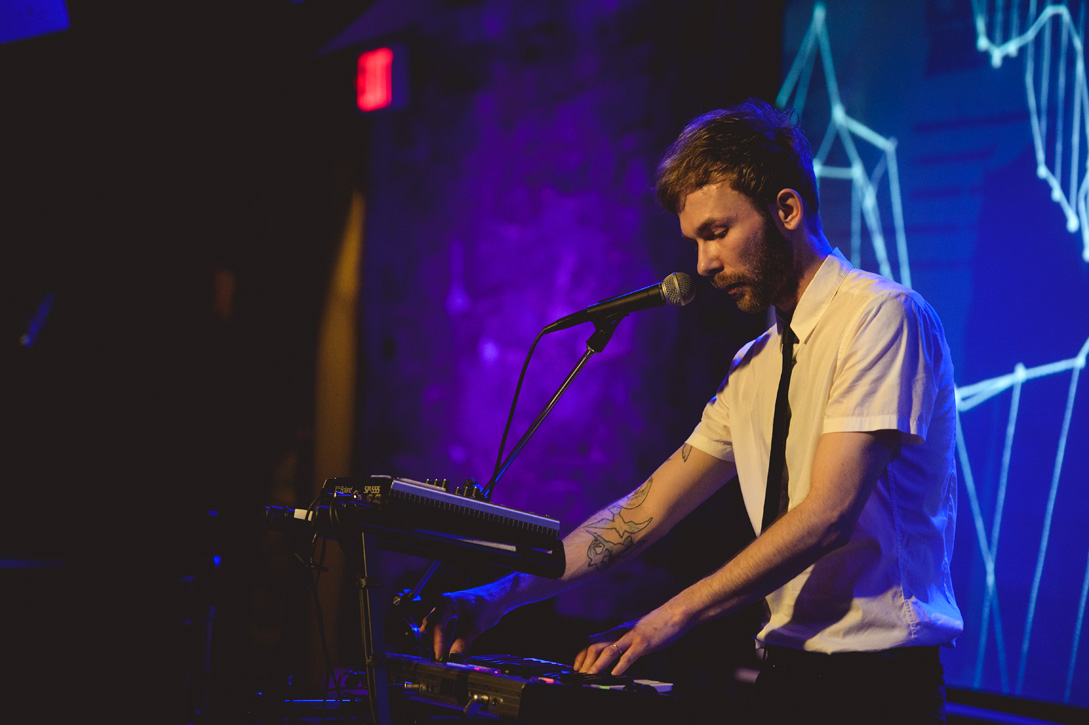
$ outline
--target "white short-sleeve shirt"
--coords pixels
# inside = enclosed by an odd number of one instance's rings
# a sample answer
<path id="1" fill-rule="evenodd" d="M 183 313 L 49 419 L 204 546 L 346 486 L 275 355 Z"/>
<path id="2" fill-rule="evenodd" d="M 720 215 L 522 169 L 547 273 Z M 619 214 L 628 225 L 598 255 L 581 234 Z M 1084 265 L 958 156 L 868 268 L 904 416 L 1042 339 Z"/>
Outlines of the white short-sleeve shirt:
<path id="1" fill-rule="evenodd" d="M 812 464 L 818 442 L 825 432 L 896 430 L 903 434 L 901 453 L 888 467 L 865 505 L 851 539 L 767 597 L 767 618 L 758 640 L 819 652 L 870 651 L 903 646 L 951 644 L 964 625 L 954 598 L 950 573 L 957 500 L 953 371 L 942 325 L 931 307 L 913 291 L 880 276 L 854 268 L 838 251 L 827 257 L 799 301 L 790 324 L 797 337 L 789 395 L 791 415 L 785 453 L 790 508 L 796 506 L 809 492 Z M 775 400 L 781 368 L 782 322 L 739 350 L 719 391 L 709 403 L 687 443 L 713 456 L 735 462 L 747 511 L 756 532 L 761 528 Z"/>

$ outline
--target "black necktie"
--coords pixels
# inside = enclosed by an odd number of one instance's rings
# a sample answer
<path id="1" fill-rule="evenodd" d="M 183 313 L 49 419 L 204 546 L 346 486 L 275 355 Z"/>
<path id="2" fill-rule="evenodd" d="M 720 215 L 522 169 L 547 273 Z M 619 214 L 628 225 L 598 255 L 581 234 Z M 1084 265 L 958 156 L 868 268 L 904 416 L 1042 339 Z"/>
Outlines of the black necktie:
<path id="1" fill-rule="evenodd" d="M 765 531 L 787 507 L 786 487 L 784 478 L 785 460 L 785 444 L 790 418 L 790 411 L 788 397 L 789 385 L 793 363 L 793 348 L 797 339 L 788 324 L 782 333 L 782 371 L 778 388 L 774 412 L 772 440 L 766 491 L 761 531 Z"/>

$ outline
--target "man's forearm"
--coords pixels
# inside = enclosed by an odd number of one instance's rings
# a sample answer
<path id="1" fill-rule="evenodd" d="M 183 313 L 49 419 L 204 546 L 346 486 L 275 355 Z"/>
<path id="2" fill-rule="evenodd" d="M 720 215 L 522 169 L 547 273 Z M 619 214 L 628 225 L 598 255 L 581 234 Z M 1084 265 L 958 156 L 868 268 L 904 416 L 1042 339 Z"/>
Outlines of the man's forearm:
<path id="1" fill-rule="evenodd" d="M 740 609 L 784 585 L 823 556 L 847 542 L 857 520 L 881 473 L 898 453 L 898 437 L 893 434 L 838 433 L 824 435 L 814 461 L 814 474 L 809 495 L 735 557 L 711 574 L 684 590 L 666 604 L 680 620 L 695 625 Z"/>
<path id="2" fill-rule="evenodd" d="M 563 539 L 567 569 L 559 579 L 542 578 L 520 573 L 511 574 L 489 584 L 443 595 L 436 607 L 424 620 L 423 628 L 431 632 L 435 656 L 442 657 L 448 646 L 451 653 L 465 652 L 479 634 L 494 626 L 508 612 L 520 606 L 549 598 L 604 572 L 626 559 L 636 555 L 664 534 L 734 475 L 736 470 L 732 464 L 685 445 L 680 448 L 637 489 L 589 518 Z M 449 627 L 454 620 L 459 621 L 460 633 L 453 635 Z"/>
<path id="3" fill-rule="evenodd" d="M 655 483 L 652 475 L 636 490 L 593 515 L 569 533 L 563 541 L 566 564 L 565 572 L 558 580 L 521 573 L 513 573 L 488 586 L 506 611 L 554 596 L 608 570 L 638 552 L 661 535 L 655 518 L 645 503 Z"/>
<path id="4" fill-rule="evenodd" d="M 685 445 L 678 449 L 638 488 L 589 518 L 564 538 L 566 569 L 561 579 L 547 579 L 524 574 L 513 574 L 495 583 L 490 595 L 496 596 L 506 611 L 522 605 L 546 599 L 607 571 L 621 562 L 638 555 L 667 532 L 734 474 L 733 465 Z"/>
<path id="5" fill-rule="evenodd" d="M 742 609 L 787 583 L 839 543 L 830 541 L 823 535 L 825 524 L 810 515 L 803 507 L 790 512 L 720 568 L 677 594 L 663 607 L 675 610 L 679 620 L 687 622 L 687 626 L 694 626 Z"/>

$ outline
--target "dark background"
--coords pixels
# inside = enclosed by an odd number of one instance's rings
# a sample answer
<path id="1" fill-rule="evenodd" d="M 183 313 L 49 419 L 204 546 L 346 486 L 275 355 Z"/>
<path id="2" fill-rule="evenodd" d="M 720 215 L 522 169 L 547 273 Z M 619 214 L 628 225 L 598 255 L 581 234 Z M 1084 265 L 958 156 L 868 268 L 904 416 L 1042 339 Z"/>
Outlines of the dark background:
<path id="1" fill-rule="evenodd" d="M 659 154 L 693 115 L 751 96 L 775 100 L 814 13 L 811 2 L 502 2 L 497 0 L 102 3 L 26 3 L 27 11 L 65 7 L 67 29 L 0 43 L 0 349 L 3 477 L 8 513 L 0 534 L 5 699 L 30 722 L 104 713 L 118 720 L 241 722 L 280 697 L 319 694 L 328 669 L 359 667 L 361 635 L 352 564 L 330 543 L 316 603 L 295 541 L 263 526 L 265 505 L 307 506 L 326 477 L 391 473 L 413 478 L 486 479 L 491 472 L 519 370 L 540 327 L 588 304 L 694 268 L 691 251 L 652 196 L 652 173 Z M 838 0 L 824 4 L 846 110 L 897 142 L 914 284 L 944 318 L 961 385 L 1071 356 L 1084 339 L 1085 265 L 1034 170 L 1020 61 L 998 72 L 974 46 L 973 6 L 966 0 L 899 5 Z M 1086 553 L 1078 497 L 1085 423 L 1074 415 L 1033 637 L 1025 689 L 1014 683 L 1051 472 L 1069 376 L 1027 387 L 1013 461 L 998 574 L 1002 611 L 988 597 L 979 537 L 996 540 L 1010 391 L 962 416 L 974 474 L 962 490 L 955 577 L 969 628 L 945 661 L 952 686 L 1058 702 L 1069 671 L 1075 695 L 1085 692 L 1084 666 L 1068 669 Z M 765 326 L 699 285 L 696 303 L 631 315 L 580 376 L 499 484 L 495 501 L 559 519 L 565 532 L 646 477 L 687 436 L 735 349 Z M 724 560 L 753 533 L 724 490 L 654 549 L 591 585 L 508 616 L 477 648 L 568 661 L 584 636 L 643 613 Z M 735 671 L 752 666 L 752 610 L 701 629 L 639 665 L 644 675 L 673 681 L 694 700 L 742 714 L 746 690 Z M 577 328 L 543 338 L 528 369 L 507 452 L 583 352 L 589 331 Z M 405 71 L 404 106 L 369 114 L 355 108 L 357 54 L 384 45 L 393 45 Z M 439 591 L 495 576 L 492 568 L 442 566 L 421 599 L 387 621 L 391 649 L 408 647 L 404 616 L 418 620 Z M 386 552 L 379 557 L 383 602 L 419 580 L 427 560 Z M 824 224 L 845 252 L 851 232 L 850 193 L 822 181 Z M 824 69 L 817 66 L 801 121 L 813 140 L 822 137 L 829 113 Z M 361 252 L 349 291 L 355 317 L 333 314 L 350 240 Z M 351 364 L 347 375 L 329 361 L 330 344 Z M 886 236 L 893 238 L 887 195 L 881 197 Z M 859 263 L 876 268 L 867 238 Z"/>
<path id="2" fill-rule="evenodd" d="M 394 471 L 414 478 L 488 476 L 519 367 L 535 332 L 552 317 L 691 267 L 671 220 L 655 207 L 648 188 L 656 156 L 692 114 L 753 94 L 770 95 L 778 77 L 778 11 L 685 2 L 668 11 L 650 3 L 509 8 L 506 3 L 425 3 L 368 26 L 360 38 L 342 36 L 372 3 L 233 3 L 229 5 L 68 3 L 69 29 L 0 45 L 5 138 L 2 178 L 5 487 L 13 514 L 3 532 L 7 692 L 37 714 L 173 712 L 236 721 L 260 692 L 285 684 L 313 693 L 325 672 L 305 578 L 284 536 L 264 531 L 260 517 L 266 503 L 305 506 L 326 476 Z M 582 377 L 505 480 L 496 500 L 561 519 L 566 529 L 646 476 L 686 435 L 733 349 L 761 323 L 699 307 L 632 319 Z M 357 451 L 348 471 L 317 470 L 314 460 L 316 349 L 323 306 L 353 192 L 368 205 L 361 293 Z M 633 609 L 706 570 L 746 534 L 725 536 L 710 506 L 706 517 L 614 584 L 497 632 L 495 644 L 529 655 L 570 658 L 576 638 L 617 621 L 605 595 L 617 587 Z M 353 105 L 355 57 L 364 45 L 396 39 L 410 60 L 409 106 L 366 118 Z M 582 330 L 539 346 L 509 446 L 583 350 Z M 351 589 L 336 582 L 321 608 L 337 667 L 357 666 L 359 624 Z M 677 672 L 700 676 L 690 657 L 721 656 L 725 667 L 752 655 L 744 625 L 726 625 L 711 654 L 705 642 L 676 648 Z M 472 309 L 456 320 L 445 319 L 444 249 L 461 244 L 471 278 Z M 455 398 L 436 406 L 422 391 L 441 385 L 492 389 L 482 407 Z M 427 562 L 392 555 L 387 587 L 411 586 Z M 577 270 L 570 289 L 558 290 L 548 261 L 563 254 Z M 479 337 L 498 340 L 500 363 L 480 371 Z M 431 589 L 492 574 L 445 568 Z M 517 248 L 496 254 L 486 238 L 499 224 Z M 446 420 L 461 415 L 477 420 L 473 430 Z M 657 664 L 659 680 L 675 669 L 667 657 Z M 334 564 L 330 577 L 351 578 Z"/>

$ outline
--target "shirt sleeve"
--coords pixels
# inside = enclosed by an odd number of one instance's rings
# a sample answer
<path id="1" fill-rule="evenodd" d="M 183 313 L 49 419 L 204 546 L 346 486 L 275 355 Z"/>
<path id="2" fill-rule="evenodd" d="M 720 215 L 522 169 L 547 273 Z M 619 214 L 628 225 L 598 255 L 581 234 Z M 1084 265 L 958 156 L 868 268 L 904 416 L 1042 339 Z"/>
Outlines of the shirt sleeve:
<path id="1" fill-rule="evenodd" d="M 687 440 L 687 444 L 721 460 L 735 462 L 733 439 L 730 427 L 730 411 L 728 401 L 728 388 L 731 374 L 754 349 L 757 341 L 753 341 L 742 347 L 735 356 L 730 367 L 730 372 L 720 385 L 716 394 L 705 406 L 701 420 Z"/>
<path id="2" fill-rule="evenodd" d="M 721 460 L 734 461 L 733 444 L 730 436 L 729 419 L 729 409 L 725 399 L 725 390 L 726 382 L 724 381 L 717 394 L 705 406 L 701 420 L 685 442 L 691 446 Z"/>
<path id="3" fill-rule="evenodd" d="M 881 430 L 898 430 L 906 435 L 908 444 L 925 441 L 933 411 L 937 386 L 935 378 L 935 355 L 940 354 L 942 335 L 940 324 L 929 306 L 907 295 L 891 293 L 877 298 L 864 308 L 852 333 L 845 336 L 839 355 L 824 420 L 824 432 L 869 432 Z"/>

